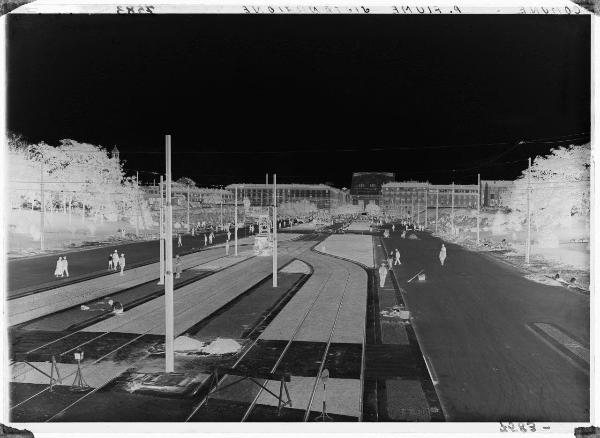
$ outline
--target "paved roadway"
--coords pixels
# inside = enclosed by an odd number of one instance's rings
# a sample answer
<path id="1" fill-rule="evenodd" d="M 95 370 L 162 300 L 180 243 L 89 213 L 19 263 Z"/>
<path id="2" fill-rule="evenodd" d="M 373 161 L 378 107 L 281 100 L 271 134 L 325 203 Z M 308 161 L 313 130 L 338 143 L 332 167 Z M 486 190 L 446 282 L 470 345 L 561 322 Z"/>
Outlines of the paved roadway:
<path id="1" fill-rule="evenodd" d="M 43 256 L 8 260 L 8 299 L 18 295 L 23 291 L 47 286 L 58 287 L 78 277 L 97 275 L 106 271 L 108 263 L 108 255 L 117 249 L 119 254 L 124 253 L 126 257 L 126 268 L 152 263 L 159 261 L 159 240 L 146 241 L 129 243 L 83 250 L 79 249 Z M 176 238 L 173 245 L 174 255 L 204 248 L 204 237 L 202 233 L 198 236 L 184 235 L 182 240 L 183 246 L 178 249 Z M 66 255 L 69 262 L 70 279 L 57 279 L 53 276 L 57 258 L 62 255 Z M 217 233 L 212 244 L 219 244 L 225 241 L 226 233 Z M 238 231 L 238 238 L 245 237 L 245 228 Z"/>
<path id="2" fill-rule="evenodd" d="M 530 323 L 543 322 L 555 325 L 589 349 L 589 298 L 560 287 L 548 286 L 526 280 L 518 270 L 488 256 L 466 250 L 456 245 L 446 243 L 447 251 L 446 265 L 442 268 L 438 260 L 441 241 L 425 233 L 418 233 L 421 240 L 402 239 L 397 231 L 388 239 L 382 239 L 388 253 L 397 246 L 400 250 L 403 264 L 394 268 L 400 287 L 406 291 L 406 301 L 414 319 L 413 323 L 425 355 L 429 358 L 434 378 L 438 380 L 437 390 L 448 421 L 540 421 L 589 422 L 589 376 L 585 371 L 568 360 L 525 326 Z M 426 282 L 406 281 L 422 269 L 427 274 Z"/>

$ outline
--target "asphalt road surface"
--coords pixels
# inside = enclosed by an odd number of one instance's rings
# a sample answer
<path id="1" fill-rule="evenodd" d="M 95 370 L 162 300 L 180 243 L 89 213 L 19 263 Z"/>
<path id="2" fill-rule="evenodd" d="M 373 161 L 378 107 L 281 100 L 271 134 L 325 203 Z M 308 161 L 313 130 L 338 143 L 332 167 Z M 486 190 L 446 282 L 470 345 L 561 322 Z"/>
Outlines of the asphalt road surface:
<path id="1" fill-rule="evenodd" d="M 13 298 L 25 289 L 32 289 L 45 286 L 59 287 L 75 279 L 80 279 L 106 272 L 108 264 L 108 257 L 116 248 L 119 254 L 124 253 L 126 258 L 126 269 L 159 261 L 160 248 L 158 240 L 128 243 L 83 250 L 77 249 L 45 256 L 8 260 L 8 299 Z M 204 248 L 204 237 L 202 233 L 198 236 L 184 235 L 182 239 L 183 247 L 177 248 L 177 239 L 174 239 L 173 250 L 174 255 L 190 252 Z M 55 279 L 54 272 L 58 257 L 66 254 L 69 264 L 70 278 Z M 216 233 L 212 244 L 224 243 L 226 237 L 226 233 Z M 238 238 L 245 237 L 246 229 L 239 229 Z M 233 231 L 231 238 L 233 242 Z"/>
<path id="2" fill-rule="evenodd" d="M 442 268 L 437 256 L 442 242 L 426 233 L 417 233 L 421 240 L 401 239 L 398 230 L 388 239 L 382 239 L 388 254 L 392 249 L 400 248 L 402 265 L 393 267 L 400 286 L 406 291 L 406 301 L 414 319 L 413 323 L 424 353 L 428 360 L 446 416 L 448 421 L 522 421 L 589 422 L 589 376 L 583 367 L 572 362 L 528 328 L 527 324 L 541 322 L 553 325 L 589 349 L 589 297 L 577 294 L 564 288 L 540 284 L 526 279 L 520 271 L 486 255 L 466 250 L 456 245 L 446 243 L 448 259 Z M 426 281 L 406 282 L 420 270 L 424 270 Z"/>

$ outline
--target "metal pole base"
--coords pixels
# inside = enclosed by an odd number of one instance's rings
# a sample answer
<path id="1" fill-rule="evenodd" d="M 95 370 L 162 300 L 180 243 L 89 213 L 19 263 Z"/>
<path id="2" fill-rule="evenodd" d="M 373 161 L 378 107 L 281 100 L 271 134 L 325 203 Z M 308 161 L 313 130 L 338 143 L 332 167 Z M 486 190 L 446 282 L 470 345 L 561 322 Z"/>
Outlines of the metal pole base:
<path id="1" fill-rule="evenodd" d="M 323 404 L 322 413 L 314 419 L 315 422 L 322 421 L 320 422 L 331 421 L 335 421 L 334 419 L 327 414 L 326 405 L 324 401 Z"/>

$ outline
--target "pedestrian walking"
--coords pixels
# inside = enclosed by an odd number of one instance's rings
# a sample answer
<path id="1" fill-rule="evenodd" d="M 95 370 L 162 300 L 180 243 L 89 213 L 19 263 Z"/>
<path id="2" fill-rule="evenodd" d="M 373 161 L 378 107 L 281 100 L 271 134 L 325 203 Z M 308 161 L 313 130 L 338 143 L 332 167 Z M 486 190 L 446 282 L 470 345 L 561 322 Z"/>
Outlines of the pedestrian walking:
<path id="1" fill-rule="evenodd" d="M 191 229 L 191 236 L 194 237 L 195 235 L 195 229 L 193 226 Z"/>
<path id="2" fill-rule="evenodd" d="M 204 246 L 208 245 L 207 244 L 208 239 L 206 233 L 204 233 Z"/>
<path id="3" fill-rule="evenodd" d="M 392 232 L 395 232 L 395 224 L 392 224 Z"/>
<path id="4" fill-rule="evenodd" d="M 396 247 L 395 252 L 395 258 L 394 265 L 401 265 L 400 256 L 400 252 Z"/>
<path id="5" fill-rule="evenodd" d="M 119 261 L 119 256 L 117 250 L 115 249 L 112 256 L 113 258 L 113 267 L 114 271 L 116 271 L 118 267 Z"/>
<path id="6" fill-rule="evenodd" d="M 403 230 L 401 234 L 401 238 L 404 239 L 406 238 L 406 230 Z"/>
<path id="7" fill-rule="evenodd" d="M 111 271 L 113 268 L 113 259 L 112 254 L 109 254 L 108 259 L 108 271 Z"/>
<path id="8" fill-rule="evenodd" d="M 444 265 L 446 258 L 446 248 L 444 244 L 443 243 L 439 254 L 439 259 L 442 267 Z"/>
<path id="9" fill-rule="evenodd" d="M 209 244 L 212 245 L 213 241 L 213 237 L 214 235 L 212 231 L 211 232 L 209 235 Z"/>
<path id="10" fill-rule="evenodd" d="M 385 262 L 382 262 L 380 267 L 379 269 L 380 287 L 383 288 L 385 284 L 386 279 L 388 272 L 388 270 L 385 265 Z"/>
<path id="11" fill-rule="evenodd" d="M 176 258 L 175 267 L 175 271 L 176 275 L 175 278 L 177 278 L 177 279 L 181 277 L 182 269 L 181 260 L 179 255 L 177 255 Z"/>
<path id="12" fill-rule="evenodd" d="M 182 236 L 179 232 L 178 235 L 178 247 L 182 247 Z"/>
<path id="13" fill-rule="evenodd" d="M 390 252 L 390 254 L 387 259 L 387 261 L 388 269 L 391 270 L 393 269 L 393 252 Z"/>
<path id="14" fill-rule="evenodd" d="M 68 261 L 66 257 L 67 256 L 64 256 L 62 262 L 62 266 L 63 272 L 66 277 L 69 277 L 68 266 Z"/>
<path id="15" fill-rule="evenodd" d="M 55 273 L 54 274 L 56 278 L 61 277 L 63 276 L 62 261 L 62 257 L 59 257 L 56 263 Z"/>
<path id="16" fill-rule="evenodd" d="M 119 259 L 120 275 L 124 275 L 123 273 L 125 266 L 125 255 L 122 253 Z"/>

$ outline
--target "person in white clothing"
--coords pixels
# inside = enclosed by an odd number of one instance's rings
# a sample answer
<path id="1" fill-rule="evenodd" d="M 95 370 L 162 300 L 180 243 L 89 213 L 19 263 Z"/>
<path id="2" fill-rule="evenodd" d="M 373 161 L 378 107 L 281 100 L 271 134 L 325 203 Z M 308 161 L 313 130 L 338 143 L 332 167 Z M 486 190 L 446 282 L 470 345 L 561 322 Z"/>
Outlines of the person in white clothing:
<path id="1" fill-rule="evenodd" d="M 122 253 L 119 259 L 120 275 L 124 275 L 123 273 L 125 266 L 125 257 L 123 253 Z"/>
<path id="2" fill-rule="evenodd" d="M 178 234 L 178 247 L 182 247 L 182 238 L 181 234 Z"/>
<path id="3" fill-rule="evenodd" d="M 231 237 L 231 233 L 228 229 L 227 234 L 227 241 L 229 241 Z"/>
<path id="4" fill-rule="evenodd" d="M 442 267 L 444 265 L 446 258 L 446 248 L 444 244 L 443 243 L 439 254 L 439 259 Z"/>
<path id="5" fill-rule="evenodd" d="M 61 277 L 63 276 L 62 261 L 62 257 L 59 257 L 56 263 L 55 273 L 54 274 L 56 278 Z"/>
<path id="6" fill-rule="evenodd" d="M 204 246 L 208 245 L 207 244 L 208 240 L 206 233 L 204 233 Z"/>
<path id="7" fill-rule="evenodd" d="M 395 232 L 395 224 L 393 224 L 392 227 L 392 232 Z"/>
<path id="8" fill-rule="evenodd" d="M 63 272 L 66 277 L 69 277 L 68 266 L 68 262 L 66 257 L 67 256 L 63 257 L 62 266 Z"/>
<path id="9" fill-rule="evenodd" d="M 396 247 L 395 252 L 395 258 L 394 265 L 401 265 L 400 256 L 400 252 Z"/>
<path id="10" fill-rule="evenodd" d="M 113 269 L 116 271 L 118 267 L 119 261 L 119 256 L 117 250 L 114 250 L 112 257 L 113 259 Z"/>
<path id="11" fill-rule="evenodd" d="M 381 288 L 384 287 L 386 279 L 388 273 L 388 269 L 386 268 L 386 264 L 387 263 L 383 262 L 380 267 L 379 270 L 380 286 Z"/>

